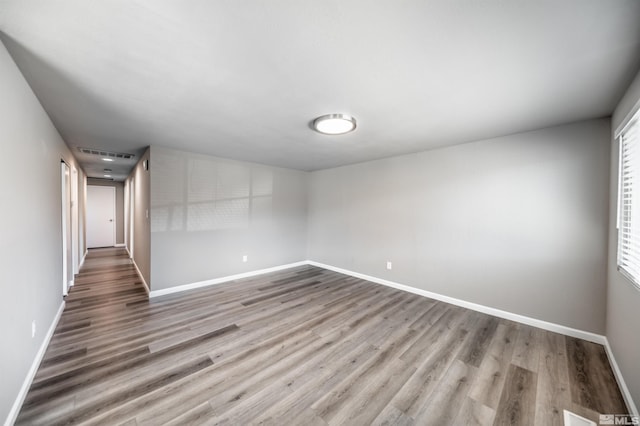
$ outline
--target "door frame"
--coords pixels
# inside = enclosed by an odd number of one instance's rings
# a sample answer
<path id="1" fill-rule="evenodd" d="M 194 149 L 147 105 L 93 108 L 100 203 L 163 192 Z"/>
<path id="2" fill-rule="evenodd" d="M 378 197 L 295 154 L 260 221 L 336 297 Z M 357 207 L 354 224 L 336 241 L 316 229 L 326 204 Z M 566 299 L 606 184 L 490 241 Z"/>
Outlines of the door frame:
<path id="1" fill-rule="evenodd" d="M 131 259 L 135 258 L 134 257 L 134 252 L 135 234 L 134 232 L 135 226 L 135 179 L 133 176 L 129 182 L 129 227 L 130 225 L 129 233 L 129 245 L 130 252 L 129 254 Z"/>
<path id="2" fill-rule="evenodd" d="M 72 254 L 70 258 L 70 249 L 73 245 L 71 236 L 72 232 L 71 227 L 71 170 L 68 164 L 61 158 L 61 218 L 62 240 L 62 278 L 63 296 L 67 296 L 69 288 L 73 285 L 73 275 Z"/>
<path id="3" fill-rule="evenodd" d="M 75 275 L 79 273 L 79 261 L 80 257 L 79 248 L 79 224 L 78 187 L 78 173 L 76 167 L 72 167 L 71 172 L 71 231 L 72 253 L 72 260 L 74 280 L 75 280 Z"/>

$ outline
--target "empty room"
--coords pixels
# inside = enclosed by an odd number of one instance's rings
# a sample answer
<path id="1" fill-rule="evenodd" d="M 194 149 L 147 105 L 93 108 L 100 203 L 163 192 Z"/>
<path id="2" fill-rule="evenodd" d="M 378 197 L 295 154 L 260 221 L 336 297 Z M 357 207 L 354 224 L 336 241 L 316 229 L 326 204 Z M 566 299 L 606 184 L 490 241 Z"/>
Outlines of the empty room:
<path id="1" fill-rule="evenodd" d="M 0 0 L 0 140 L 3 148 L 0 277 L 3 293 L 0 309 L 0 422 L 10 425 L 554 425 L 640 425 L 640 0 L 616 0 L 234 1 L 117 0 L 107 1 Z"/>

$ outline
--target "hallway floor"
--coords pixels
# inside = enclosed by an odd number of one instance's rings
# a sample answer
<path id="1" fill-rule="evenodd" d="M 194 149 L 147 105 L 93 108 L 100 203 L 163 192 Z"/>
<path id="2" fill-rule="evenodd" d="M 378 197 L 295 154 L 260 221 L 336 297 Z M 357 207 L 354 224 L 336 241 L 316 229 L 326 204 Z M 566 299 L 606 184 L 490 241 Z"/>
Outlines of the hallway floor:
<path id="1" fill-rule="evenodd" d="M 196 424 L 351 425 L 385 424 L 412 425 L 515 424 L 562 425 L 563 408 L 598 422 L 599 413 L 627 413 L 626 408 L 602 346 L 508 321 L 311 266 L 306 266 L 150 300 L 124 248 L 91 250 L 67 300 L 67 305 L 20 413 L 16 424 L 33 425 L 75 424 L 176 425 Z"/>

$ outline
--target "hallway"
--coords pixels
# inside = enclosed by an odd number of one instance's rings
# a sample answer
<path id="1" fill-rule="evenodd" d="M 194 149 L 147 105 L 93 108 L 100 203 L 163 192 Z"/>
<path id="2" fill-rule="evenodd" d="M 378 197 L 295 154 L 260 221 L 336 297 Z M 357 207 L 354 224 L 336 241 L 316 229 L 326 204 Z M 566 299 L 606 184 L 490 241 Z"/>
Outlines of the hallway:
<path id="1" fill-rule="evenodd" d="M 126 250 L 122 248 L 90 249 L 83 266 L 66 298 L 66 306 L 19 415 L 17 424 L 49 424 L 59 421 L 60 416 L 74 409 L 77 394 L 83 386 L 96 383 L 113 373 L 113 365 L 134 356 L 125 331 L 138 316 L 130 315 L 130 304 L 138 302 L 146 305 L 147 294 Z M 100 393 L 106 394 L 107 388 Z"/>

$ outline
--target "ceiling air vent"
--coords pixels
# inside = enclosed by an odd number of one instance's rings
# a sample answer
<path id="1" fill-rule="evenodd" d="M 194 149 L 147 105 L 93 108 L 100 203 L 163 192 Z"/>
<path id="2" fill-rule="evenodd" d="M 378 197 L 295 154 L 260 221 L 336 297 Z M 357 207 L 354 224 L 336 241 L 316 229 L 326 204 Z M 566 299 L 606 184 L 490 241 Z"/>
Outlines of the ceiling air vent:
<path id="1" fill-rule="evenodd" d="M 84 154 L 95 155 L 103 157 L 107 157 L 123 159 L 131 159 L 135 157 L 135 154 L 123 153 L 118 153 L 105 151 L 94 149 L 88 148 L 78 147 L 78 150 Z"/>

